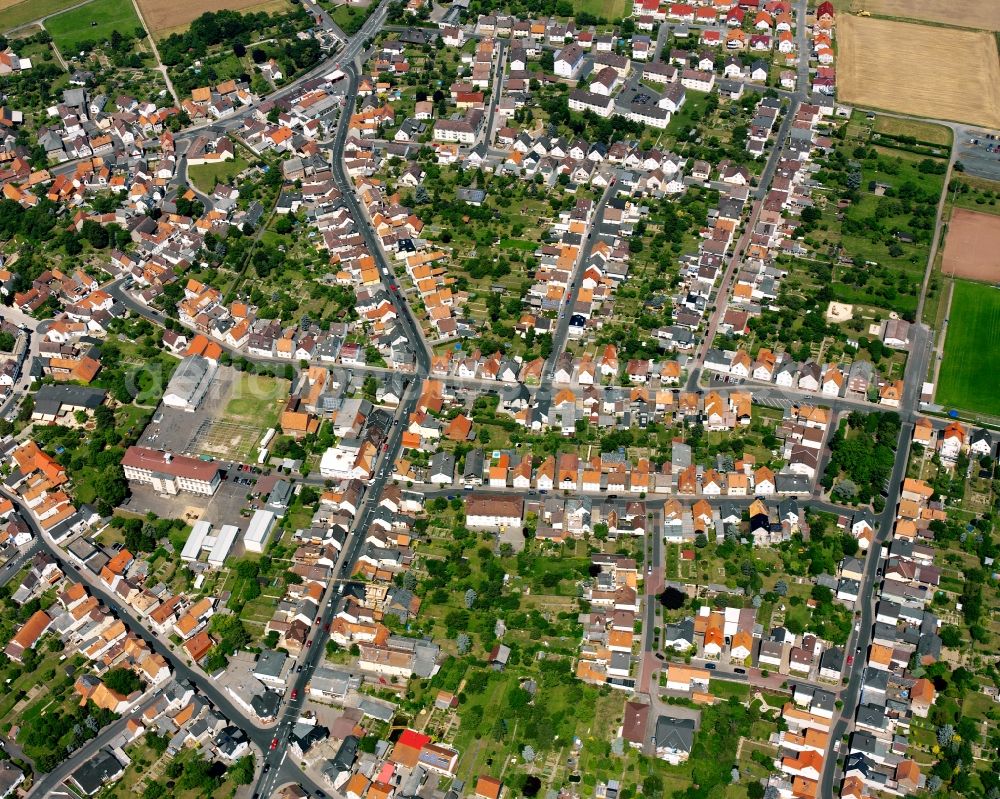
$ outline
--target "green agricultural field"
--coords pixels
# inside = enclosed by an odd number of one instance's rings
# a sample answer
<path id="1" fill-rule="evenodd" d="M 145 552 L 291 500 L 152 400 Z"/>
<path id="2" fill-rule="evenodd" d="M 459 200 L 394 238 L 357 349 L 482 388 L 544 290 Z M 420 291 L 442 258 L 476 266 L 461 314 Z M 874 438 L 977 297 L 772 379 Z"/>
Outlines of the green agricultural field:
<path id="1" fill-rule="evenodd" d="M 996 381 L 990 377 L 1000 373 L 1000 290 L 989 285 L 957 280 L 954 285 L 943 363 L 940 371 L 936 401 L 946 408 L 957 408 L 1000 417 L 1000 397 L 996 390 Z"/>
<path id="2" fill-rule="evenodd" d="M 142 26 L 132 3 L 121 0 L 93 0 L 85 5 L 57 15 L 46 21 L 45 25 L 62 53 L 68 57 L 80 49 L 82 44 L 106 41 L 116 29 L 121 33 L 131 33 Z"/>
<path id="3" fill-rule="evenodd" d="M 0 0 L 0 30 L 6 31 L 60 11 L 65 8 L 76 4 L 77 0 L 15 0 L 15 2 L 8 2 Z"/>

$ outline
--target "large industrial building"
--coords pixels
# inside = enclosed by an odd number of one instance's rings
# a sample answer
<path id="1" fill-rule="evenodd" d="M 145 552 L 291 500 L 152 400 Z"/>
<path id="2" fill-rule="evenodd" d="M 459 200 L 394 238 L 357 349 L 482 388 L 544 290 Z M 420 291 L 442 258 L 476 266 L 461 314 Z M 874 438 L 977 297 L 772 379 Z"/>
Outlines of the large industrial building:
<path id="1" fill-rule="evenodd" d="M 218 368 L 215 362 L 201 356 L 196 355 L 183 358 L 170 380 L 163 395 L 163 405 L 191 412 L 196 410 L 206 395 Z"/>
<path id="2" fill-rule="evenodd" d="M 252 518 L 243 538 L 245 548 L 247 552 L 262 553 L 266 546 L 270 533 L 275 521 L 275 513 L 265 510 L 256 510 Z"/>
<path id="3" fill-rule="evenodd" d="M 233 525 L 223 525 L 215 536 L 211 534 L 213 524 L 202 520 L 195 523 L 182 551 L 181 558 L 187 562 L 193 562 L 198 561 L 203 550 L 208 552 L 207 561 L 209 565 L 217 568 L 223 565 L 239 533 L 239 528 Z"/>

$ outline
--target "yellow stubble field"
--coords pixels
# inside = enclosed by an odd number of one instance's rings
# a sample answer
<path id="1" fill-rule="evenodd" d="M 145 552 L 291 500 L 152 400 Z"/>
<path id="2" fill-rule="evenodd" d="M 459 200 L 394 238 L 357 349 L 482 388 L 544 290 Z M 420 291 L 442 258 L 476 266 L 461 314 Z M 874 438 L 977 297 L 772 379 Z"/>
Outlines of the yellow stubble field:
<path id="1" fill-rule="evenodd" d="M 937 27 L 841 14 L 837 21 L 838 56 L 837 63 L 838 100 L 848 103 L 934 119 L 942 119 L 1000 128 L 1000 65 L 994 36 L 988 33 Z"/>
<path id="2" fill-rule="evenodd" d="M 987 30 L 1000 30 L 1000 4 L 995 0 L 853 0 L 851 6 L 854 11 L 865 9 L 874 14 L 943 23 L 956 26 Z"/>

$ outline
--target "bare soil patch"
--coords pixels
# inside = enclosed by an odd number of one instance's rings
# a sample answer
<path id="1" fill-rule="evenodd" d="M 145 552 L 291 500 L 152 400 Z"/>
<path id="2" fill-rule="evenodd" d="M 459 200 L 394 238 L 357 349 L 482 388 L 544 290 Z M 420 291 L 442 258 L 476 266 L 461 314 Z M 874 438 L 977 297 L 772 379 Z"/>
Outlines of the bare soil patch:
<path id="1" fill-rule="evenodd" d="M 195 19 L 204 13 L 225 10 L 245 11 L 280 10 L 288 5 L 286 1 L 276 2 L 272 0 L 176 0 L 170 3 L 165 3 L 160 0 L 137 0 L 144 19 L 150 31 L 160 39 L 165 32 L 180 32 Z"/>
<path id="2" fill-rule="evenodd" d="M 992 283 L 1000 283 L 1000 263 L 995 255 L 1000 249 L 1000 216 L 959 208 L 954 210 L 948 228 L 943 257 L 942 270 L 945 275 Z"/>
<path id="3" fill-rule="evenodd" d="M 995 37 L 987 33 L 844 15 L 838 19 L 838 98 L 847 103 L 893 111 L 931 119 L 949 119 L 1000 129 L 1000 68 Z"/>

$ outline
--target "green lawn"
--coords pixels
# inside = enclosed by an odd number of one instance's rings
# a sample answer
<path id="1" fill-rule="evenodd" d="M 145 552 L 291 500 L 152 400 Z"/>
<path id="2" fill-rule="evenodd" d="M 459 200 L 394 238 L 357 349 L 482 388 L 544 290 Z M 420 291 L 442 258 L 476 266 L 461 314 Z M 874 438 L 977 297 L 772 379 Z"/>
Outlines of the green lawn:
<path id="1" fill-rule="evenodd" d="M 625 0 L 572 0 L 572 5 L 575 12 L 586 12 L 598 17 L 601 17 L 610 21 L 616 21 L 626 15 L 626 8 L 631 9 L 631 4 Z"/>
<path id="2" fill-rule="evenodd" d="M 950 129 L 944 126 L 920 121 L 880 115 L 876 119 L 874 126 L 875 131 L 896 136 L 912 136 L 918 141 L 941 146 L 950 146 L 952 141 L 952 133 Z"/>
<path id="3" fill-rule="evenodd" d="M 328 9 L 330 16 L 337 25 L 349 35 L 352 35 L 361 28 L 368 15 L 367 9 L 361 9 L 350 6 L 345 3 Z"/>
<path id="4" fill-rule="evenodd" d="M 217 183 L 228 183 L 249 166 L 249 162 L 239 156 L 237 156 L 231 160 L 222 162 L 196 165 L 188 167 L 188 176 L 195 186 L 205 193 L 212 193 Z"/>
<path id="5" fill-rule="evenodd" d="M 1000 373 L 1000 291 L 992 286 L 965 281 L 955 281 L 945 347 L 945 355 L 940 372 L 936 401 L 947 408 L 954 407 L 992 415 L 1000 416 L 1000 395 L 996 390 L 996 382 L 992 377 Z"/>
<path id="6" fill-rule="evenodd" d="M 60 50 L 67 56 L 80 49 L 82 42 L 103 42 L 116 30 L 122 33 L 130 33 L 141 26 L 132 3 L 121 0 L 94 0 L 86 5 L 60 14 L 46 21 L 46 26 Z"/>
<path id="7" fill-rule="evenodd" d="M 241 420 L 258 422 L 265 428 L 274 425 L 277 420 L 278 411 L 276 402 L 287 395 L 289 387 L 288 381 L 271 377 L 242 373 L 226 406 L 225 413 L 226 417 L 237 417 Z"/>
<path id="8" fill-rule="evenodd" d="M 75 5 L 78 0 L 22 0 L 4 8 L 0 15 L 0 29 L 5 31 L 28 23 L 72 5 Z"/>

